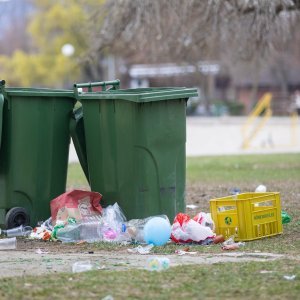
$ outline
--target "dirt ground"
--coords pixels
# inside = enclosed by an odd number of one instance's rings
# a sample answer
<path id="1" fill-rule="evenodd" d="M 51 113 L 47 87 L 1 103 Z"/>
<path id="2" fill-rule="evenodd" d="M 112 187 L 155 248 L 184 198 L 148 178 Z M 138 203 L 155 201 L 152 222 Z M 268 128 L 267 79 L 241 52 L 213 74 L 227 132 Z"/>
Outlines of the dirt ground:
<path id="1" fill-rule="evenodd" d="M 129 253 L 127 249 L 135 247 L 131 245 L 120 247 L 111 251 L 107 248 L 103 250 L 93 244 L 63 244 L 60 242 L 47 242 L 22 238 L 17 238 L 17 250 L 0 251 L 0 277 L 6 277 L 32 275 L 49 274 L 59 272 L 72 272 L 72 265 L 78 261 L 90 261 L 95 269 L 100 269 L 123 270 L 133 268 L 145 268 L 148 257 L 157 256 L 152 253 L 147 255 L 135 254 Z M 253 253 L 239 251 L 237 252 L 204 253 L 189 254 L 181 256 L 174 253 L 166 255 L 170 260 L 170 267 L 185 264 L 210 264 L 222 262 L 237 262 L 255 260 L 262 261 L 287 258 L 287 255 L 257 252 Z M 187 209 L 187 212 L 192 216 L 200 211 L 209 211 L 209 199 L 228 194 L 230 188 L 235 188 L 224 185 L 211 185 L 208 187 L 203 184 L 195 184 L 187 187 L 187 204 L 193 204 L 197 206 L 195 209 Z M 269 190 L 279 190 L 283 192 L 283 197 L 282 202 L 285 203 L 285 199 L 289 199 L 290 202 L 286 202 L 287 207 L 292 206 L 291 201 L 300 201 L 299 187 L 295 187 L 293 182 L 293 188 L 274 183 L 274 186 L 269 186 Z M 238 186 L 242 190 L 253 190 L 253 187 L 243 186 Z M 300 262 L 300 256 L 292 258 Z"/>
<path id="2" fill-rule="evenodd" d="M 48 242 L 19 239 L 17 245 L 17 249 L 9 251 L 1 251 L 0 262 L 1 270 L 0 277 L 26 276 L 31 275 L 37 276 L 43 274 L 48 274 L 60 272 L 72 272 L 72 266 L 75 262 L 84 261 L 90 261 L 94 269 L 123 270 L 134 268 L 144 269 L 147 264 L 147 258 L 158 255 L 152 254 L 143 255 L 129 253 L 126 248 L 133 248 L 132 244 L 114 251 L 100 250 L 96 249 L 92 244 L 73 245 L 67 244 L 62 244 L 59 242 Z M 223 262 L 261 261 L 272 260 L 284 258 L 284 255 L 267 253 L 225 252 L 217 254 L 188 254 L 180 256 L 175 253 L 163 256 L 168 257 L 170 261 L 170 267 L 174 266 L 190 264 L 211 264 Z"/>

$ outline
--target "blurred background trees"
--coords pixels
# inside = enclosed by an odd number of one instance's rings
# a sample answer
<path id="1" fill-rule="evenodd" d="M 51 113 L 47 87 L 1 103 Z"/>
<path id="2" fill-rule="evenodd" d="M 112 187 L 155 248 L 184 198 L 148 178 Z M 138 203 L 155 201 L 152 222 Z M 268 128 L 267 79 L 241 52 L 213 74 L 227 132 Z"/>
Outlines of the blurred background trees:
<path id="1" fill-rule="evenodd" d="M 11 0 L 0 2 L 2 31 L 0 35 L 0 69 L 2 76 L 11 85 L 57 87 L 70 87 L 74 81 L 110 80 L 114 77 L 121 77 L 123 87 L 129 87 L 132 83 L 156 85 L 192 85 L 200 88 L 206 109 L 215 101 L 221 101 L 236 108 L 238 104 L 243 104 L 249 110 L 264 90 L 273 89 L 280 99 L 287 99 L 300 85 L 300 35 L 296 28 L 300 25 L 300 0 L 184 0 Z M 160 76 L 155 74 L 163 67 L 177 71 L 171 75 Z M 139 75 L 133 76 L 142 70 L 148 74 L 151 66 L 154 76 Z"/>
<path id="2" fill-rule="evenodd" d="M 63 1 L 41 0 L 30 1 L 16 0 L 12 0 L 2 4 L 4 13 L 11 16 L 6 21 L 6 29 L 2 35 L 0 63 L 1 72 L 10 85 L 14 85 L 55 87 L 70 86 L 71 83 L 85 76 L 93 79 L 101 77 L 101 68 L 99 64 L 83 58 L 88 47 L 88 35 L 89 17 L 93 12 L 95 8 L 101 6 L 104 1 L 81 1 L 73 0 Z"/>

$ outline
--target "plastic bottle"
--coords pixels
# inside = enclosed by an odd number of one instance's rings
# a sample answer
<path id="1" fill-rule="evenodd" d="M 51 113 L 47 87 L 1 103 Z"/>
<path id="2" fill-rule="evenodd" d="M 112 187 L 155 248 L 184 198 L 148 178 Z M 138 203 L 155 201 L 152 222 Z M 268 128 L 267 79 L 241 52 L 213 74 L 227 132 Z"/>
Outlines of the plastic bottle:
<path id="1" fill-rule="evenodd" d="M 71 242 L 85 241 L 90 242 L 100 241 L 102 240 L 101 229 L 100 231 L 101 223 L 98 221 L 88 221 L 90 222 L 76 223 L 72 224 L 68 224 L 63 228 L 58 229 L 56 233 L 56 235 L 57 239 L 61 241 L 66 243 Z"/>
<path id="2" fill-rule="evenodd" d="M 170 265 L 170 261 L 169 258 L 165 257 L 152 257 L 147 259 L 146 269 L 150 271 L 160 271 L 168 269 Z"/>
<path id="3" fill-rule="evenodd" d="M 5 230 L 1 230 L 0 228 L 0 234 L 3 234 L 7 236 L 8 237 L 26 236 L 30 235 L 33 229 L 29 226 L 25 226 L 21 225 L 20 226 L 15 228 Z"/>

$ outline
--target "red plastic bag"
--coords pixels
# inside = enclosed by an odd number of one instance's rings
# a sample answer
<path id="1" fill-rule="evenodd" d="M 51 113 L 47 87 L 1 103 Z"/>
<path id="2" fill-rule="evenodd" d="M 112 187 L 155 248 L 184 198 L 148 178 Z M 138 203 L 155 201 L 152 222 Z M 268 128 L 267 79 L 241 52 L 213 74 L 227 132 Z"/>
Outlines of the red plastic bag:
<path id="1" fill-rule="evenodd" d="M 173 224 L 171 228 L 171 239 L 176 243 L 188 243 L 195 242 L 199 243 L 209 238 L 214 238 L 215 234 L 212 230 L 213 224 L 211 224 L 212 220 L 208 215 L 204 213 L 200 213 L 196 215 L 192 220 L 189 215 L 182 213 L 178 213 L 175 218 Z"/>
<path id="2" fill-rule="evenodd" d="M 182 213 L 178 213 L 175 217 L 172 227 L 171 238 L 175 243 L 188 243 L 192 242 L 192 240 L 188 238 L 190 237 L 182 230 L 182 228 L 190 219 L 190 216 L 186 214 Z"/>
<path id="3" fill-rule="evenodd" d="M 65 193 L 52 200 L 50 203 L 52 222 L 53 226 L 55 225 L 57 220 L 66 221 L 70 218 L 74 218 L 78 221 L 83 221 L 102 214 L 102 208 L 100 204 L 100 200 L 102 199 L 102 194 L 95 192 L 75 190 Z"/>

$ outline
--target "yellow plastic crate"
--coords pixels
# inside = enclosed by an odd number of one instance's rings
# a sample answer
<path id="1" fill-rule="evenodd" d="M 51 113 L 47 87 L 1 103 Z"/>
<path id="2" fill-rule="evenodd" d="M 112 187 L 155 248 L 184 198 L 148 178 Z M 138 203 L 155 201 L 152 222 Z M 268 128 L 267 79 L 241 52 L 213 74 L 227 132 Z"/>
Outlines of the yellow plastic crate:
<path id="1" fill-rule="evenodd" d="M 214 199 L 210 199 L 210 211 L 216 227 L 216 233 L 221 234 L 226 238 L 234 235 L 236 241 L 246 241 L 258 239 L 275 235 L 282 233 L 281 208 L 280 193 L 276 192 L 270 192 L 268 193 L 243 193 L 226 197 Z"/>

